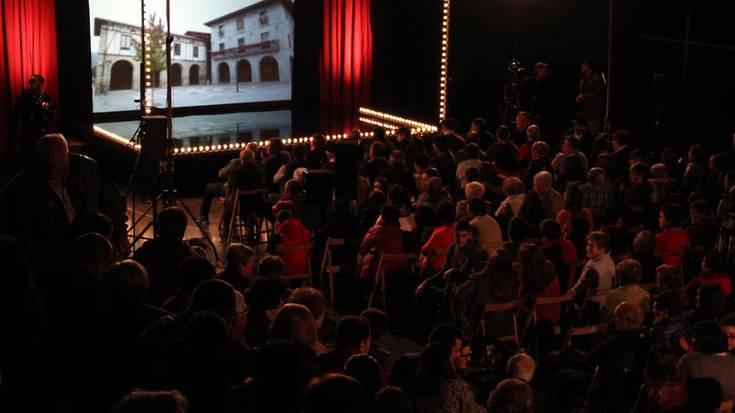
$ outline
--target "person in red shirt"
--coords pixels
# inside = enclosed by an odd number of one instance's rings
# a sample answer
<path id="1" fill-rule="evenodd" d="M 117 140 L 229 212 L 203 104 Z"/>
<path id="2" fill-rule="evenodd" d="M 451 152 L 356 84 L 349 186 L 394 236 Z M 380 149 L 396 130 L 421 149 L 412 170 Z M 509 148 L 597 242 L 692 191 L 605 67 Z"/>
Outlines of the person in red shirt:
<path id="1" fill-rule="evenodd" d="M 571 241 L 561 238 L 562 229 L 560 224 L 556 221 L 552 219 L 546 219 L 540 223 L 540 234 L 542 237 L 542 243 L 540 248 L 545 258 L 553 264 L 557 275 L 559 279 L 559 284 L 560 292 L 564 293 L 575 284 L 576 263 L 578 258 L 576 247 Z"/>
<path id="2" fill-rule="evenodd" d="M 519 254 L 520 280 L 521 279 L 520 294 L 523 299 L 546 297 L 554 297 L 560 295 L 559 286 L 559 282 L 554 270 L 553 265 L 545 259 L 538 246 L 534 244 L 525 243 L 520 247 Z M 546 305 L 540 305 L 535 307 L 537 318 L 538 320 L 555 321 L 559 319 L 561 311 L 561 304 L 548 304 Z"/>
<path id="3" fill-rule="evenodd" d="M 716 284 L 722 289 L 725 296 L 729 297 L 732 293 L 732 285 L 731 280 L 727 273 L 724 270 L 724 261 L 721 255 L 715 251 L 711 251 L 703 257 L 701 264 L 701 272 L 684 287 L 688 291 L 698 288 L 701 284 Z"/>
<path id="4" fill-rule="evenodd" d="M 662 260 L 664 264 L 676 266 L 680 264 L 682 255 L 691 245 L 691 240 L 689 234 L 685 229 L 681 227 L 682 212 L 680 206 L 673 204 L 666 204 L 662 206 L 659 217 L 659 225 L 663 230 L 656 235 L 656 247 L 655 252 Z"/>
<path id="5" fill-rule="evenodd" d="M 291 275 L 299 275 L 309 273 L 309 254 L 308 249 L 311 248 L 311 234 L 301 222 L 298 218 L 294 218 L 290 210 L 286 209 L 279 212 L 277 219 L 277 233 L 275 238 L 276 250 L 277 254 L 283 261 L 285 266 L 283 275 L 287 278 Z M 293 249 L 298 246 L 306 247 L 302 249 Z M 281 247 L 285 247 L 289 249 L 285 252 Z"/>
<path id="6" fill-rule="evenodd" d="M 394 205 L 384 205 L 381 210 L 381 214 L 376 224 L 368 230 L 364 238 L 360 247 L 360 252 L 362 267 L 360 271 L 360 277 L 372 280 L 375 275 L 376 268 L 381 254 L 399 254 L 405 252 L 403 237 L 399 222 L 400 216 L 400 212 L 398 207 Z"/>
<path id="7" fill-rule="evenodd" d="M 454 230 L 453 226 L 455 215 L 455 209 L 453 203 L 446 201 L 442 201 L 439 206 L 438 211 L 439 218 L 442 224 L 434 229 L 430 237 L 420 250 L 421 262 L 421 274 L 427 277 L 433 275 L 442 268 L 446 259 L 447 250 L 454 241 Z"/>

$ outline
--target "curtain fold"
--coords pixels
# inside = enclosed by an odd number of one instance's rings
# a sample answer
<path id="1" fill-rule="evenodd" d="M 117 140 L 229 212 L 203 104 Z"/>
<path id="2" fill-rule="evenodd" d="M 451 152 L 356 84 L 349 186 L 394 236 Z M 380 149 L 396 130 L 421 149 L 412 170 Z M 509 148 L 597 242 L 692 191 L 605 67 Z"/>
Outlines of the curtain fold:
<path id="1" fill-rule="evenodd" d="M 12 140 L 11 129 L 13 122 L 12 116 L 16 98 L 27 85 L 27 81 L 33 73 L 41 74 L 46 80 L 45 89 L 54 101 L 58 103 L 58 80 L 55 0 L 0 0 L 0 83 L 3 93 L 0 108 L 0 157 L 6 157 L 11 151 Z"/>
<path id="2" fill-rule="evenodd" d="M 321 131 L 346 132 L 358 125 L 358 108 L 369 103 L 372 72 L 372 35 L 370 9 L 370 0 L 324 0 L 323 43 L 320 59 Z"/>

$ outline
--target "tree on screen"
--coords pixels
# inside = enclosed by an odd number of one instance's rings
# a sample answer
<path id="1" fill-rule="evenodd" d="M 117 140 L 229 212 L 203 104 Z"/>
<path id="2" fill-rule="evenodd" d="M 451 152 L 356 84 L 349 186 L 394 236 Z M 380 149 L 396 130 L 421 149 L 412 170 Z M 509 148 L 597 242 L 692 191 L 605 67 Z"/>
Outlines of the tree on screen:
<path id="1" fill-rule="evenodd" d="M 151 63 L 152 74 L 166 69 L 166 31 L 162 19 L 153 13 L 149 17 L 146 23 L 146 33 L 150 35 L 146 41 L 146 46 L 150 48 L 150 51 L 148 59 Z M 140 41 L 136 39 L 132 41 L 136 51 L 135 60 L 139 62 L 143 61 L 143 48 Z"/>

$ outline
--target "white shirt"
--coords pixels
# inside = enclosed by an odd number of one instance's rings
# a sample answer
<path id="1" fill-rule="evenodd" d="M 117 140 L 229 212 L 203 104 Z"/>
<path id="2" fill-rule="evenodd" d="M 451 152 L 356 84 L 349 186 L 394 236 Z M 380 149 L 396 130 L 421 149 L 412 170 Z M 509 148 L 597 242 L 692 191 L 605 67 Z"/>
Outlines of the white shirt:
<path id="1" fill-rule="evenodd" d="M 520 208 L 525 198 L 525 194 L 521 193 L 521 194 L 512 195 L 503 200 L 496 211 L 495 215 L 498 216 L 505 207 L 506 205 L 510 205 L 513 213 L 513 217 L 519 216 Z"/>
<path id="2" fill-rule="evenodd" d="M 502 245 L 502 232 L 500 227 L 494 219 L 486 215 L 481 216 L 477 216 L 470 221 L 470 224 L 477 229 L 477 240 L 483 250 L 487 252 L 489 256 L 492 256 L 496 250 L 500 249 Z"/>

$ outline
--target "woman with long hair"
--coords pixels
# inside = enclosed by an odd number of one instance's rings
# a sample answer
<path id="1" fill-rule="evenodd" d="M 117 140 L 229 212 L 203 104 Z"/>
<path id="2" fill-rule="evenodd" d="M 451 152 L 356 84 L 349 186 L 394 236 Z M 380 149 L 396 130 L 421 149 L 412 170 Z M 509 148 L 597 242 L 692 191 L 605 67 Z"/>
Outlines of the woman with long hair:
<path id="1" fill-rule="evenodd" d="M 519 286 L 517 274 L 513 270 L 513 264 L 514 256 L 506 250 L 501 248 L 492 256 L 483 270 L 475 274 L 458 289 L 456 310 L 469 322 L 469 331 L 474 332 L 478 331 L 479 323 L 484 322 L 486 333 L 498 337 L 507 336 L 513 334 L 513 310 L 486 314 L 483 320 L 484 307 L 488 304 L 498 304 L 508 302 L 518 298 Z"/>
<path id="2" fill-rule="evenodd" d="M 539 247 L 533 244 L 525 243 L 521 245 L 519 252 L 519 261 L 518 265 L 520 276 L 520 295 L 525 299 L 533 299 L 541 297 L 553 297 L 559 295 L 559 283 L 552 264 L 545 259 Z M 544 320 L 555 321 L 559 319 L 560 313 L 560 304 L 548 304 L 548 305 L 535 306 L 537 319 Z"/>
<path id="3" fill-rule="evenodd" d="M 412 384 L 410 392 L 414 400 L 414 413 L 436 413 L 453 412 L 484 413 L 487 411 L 475 401 L 475 397 L 467 383 L 459 377 L 453 366 L 454 358 L 460 355 L 455 354 L 449 346 L 441 343 L 432 343 L 427 346 L 422 353 L 418 371 Z"/>

